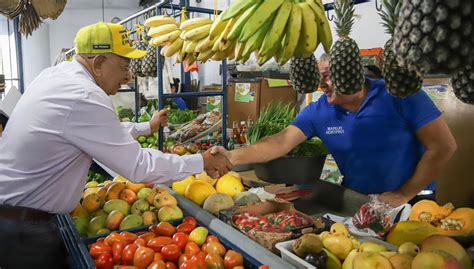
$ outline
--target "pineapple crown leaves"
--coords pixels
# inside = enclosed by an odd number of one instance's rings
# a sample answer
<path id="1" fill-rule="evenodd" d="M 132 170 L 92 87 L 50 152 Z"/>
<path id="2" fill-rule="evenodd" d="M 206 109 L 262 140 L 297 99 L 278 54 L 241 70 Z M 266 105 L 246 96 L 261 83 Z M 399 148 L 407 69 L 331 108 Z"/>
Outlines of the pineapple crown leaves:
<path id="1" fill-rule="evenodd" d="M 385 32 L 388 34 L 393 35 L 394 33 L 401 4 L 401 0 L 383 0 L 383 3 L 384 9 L 378 13 L 382 20 L 381 24 L 383 25 L 386 30 Z"/>
<path id="2" fill-rule="evenodd" d="M 336 15 L 335 19 L 336 31 L 339 37 L 348 37 L 352 29 L 354 22 L 354 6 L 351 0 L 334 0 L 334 10 Z"/>

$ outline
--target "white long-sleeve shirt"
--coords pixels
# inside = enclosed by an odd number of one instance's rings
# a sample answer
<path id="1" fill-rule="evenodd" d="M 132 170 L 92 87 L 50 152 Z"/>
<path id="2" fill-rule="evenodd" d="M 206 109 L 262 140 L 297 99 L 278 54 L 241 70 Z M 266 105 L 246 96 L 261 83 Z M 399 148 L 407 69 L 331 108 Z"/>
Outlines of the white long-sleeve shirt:
<path id="1" fill-rule="evenodd" d="M 75 61 L 63 63 L 45 70 L 33 81 L 19 101 L 12 114 L 0 141 L 0 204 L 29 207 L 53 213 L 69 213 L 80 200 L 89 167 L 93 158 L 125 177 L 136 182 L 152 182 L 157 183 L 181 179 L 192 174 L 200 173 L 203 169 L 203 160 L 201 155 L 193 155 L 181 156 L 166 154 L 154 149 L 142 149 L 134 137 L 150 133 L 149 123 L 120 123 L 112 104 L 111 100 L 101 88 L 97 86 L 93 78 L 81 64 Z"/>

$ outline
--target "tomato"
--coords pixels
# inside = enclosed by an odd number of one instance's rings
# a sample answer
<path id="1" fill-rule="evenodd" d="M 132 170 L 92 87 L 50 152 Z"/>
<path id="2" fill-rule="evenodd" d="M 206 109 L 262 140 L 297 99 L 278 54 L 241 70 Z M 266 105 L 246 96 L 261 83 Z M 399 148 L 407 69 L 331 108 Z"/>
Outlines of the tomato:
<path id="1" fill-rule="evenodd" d="M 179 232 L 183 232 L 189 234 L 194 230 L 195 226 L 193 224 L 189 223 L 181 223 L 181 224 L 177 226 L 177 231 Z"/>
<path id="2" fill-rule="evenodd" d="M 104 243 L 105 239 L 105 237 L 102 237 L 98 239 L 95 241 L 98 243 Z"/>
<path id="3" fill-rule="evenodd" d="M 204 252 L 202 252 L 197 255 L 192 257 L 191 260 L 196 265 L 198 269 L 206 269 L 207 265 L 206 267 L 205 259 L 205 255 L 198 255 Z"/>
<path id="4" fill-rule="evenodd" d="M 148 269 L 166 269 L 166 266 L 164 262 L 162 261 L 153 261 L 145 268 Z"/>
<path id="5" fill-rule="evenodd" d="M 155 252 L 150 248 L 142 246 L 139 246 L 134 255 L 133 261 L 133 265 L 134 265 L 140 268 L 145 268 L 153 261 Z"/>
<path id="6" fill-rule="evenodd" d="M 233 268 L 236 266 L 243 266 L 243 258 L 241 254 L 237 252 L 232 250 L 228 250 L 224 258 L 224 265 L 226 269 Z"/>
<path id="7" fill-rule="evenodd" d="M 180 255 L 181 255 L 181 251 L 179 247 L 175 244 L 170 244 L 165 246 L 164 246 L 161 251 L 162 256 L 165 261 L 177 261 Z"/>
<path id="8" fill-rule="evenodd" d="M 257 268 L 259 269 L 269 269 L 271 268 L 267 265 L 262 265 Z"/>
<path id="9" fill-rule="evenodd" d="M 114 265 L 113 258 L 112 260 L 112 255 L 109 253 L 101 253 L 95 260 L 95 264 L 97 269 L 112 269 Z"/>
<path id="10" fill-rule="evenodd" d="M 120 234 L 116 232 L 112 232 L 105 238 L 104 243 L 110 246 L 112 246 L 114 242 L 118 241 L 123 242 L 127 242 L 126 238 L 121 235 Z"/>
<path id="11" fill-rule="evenodd" d="M 127 244 L 126 242 L 116 241 L 112 246 L 112 254 L 113 260 L 115 264 L 120 264 L 122 260 L 122 254 L 123 250 Z"/>
<path id="12" fill-rule="evenodd" d="M 163 257 L 162 257 L 161 253 L 157 252 L 155 252 L 153 261 L 163 261 Z"/>
<path id="13" fill-rule="evenodd" d="M 142 238 L 138 238 L 134 241 L 134 245 L 135 244 L 139 246 L 145 246 L 146 244 L 145 240 Z"/>
<path id="14" fill-rule="evenodd" d="M 135 233 L 130 233 L 132 232 L 123 231 L 125 232 L 121 232 L 120 235 L 127 240 L 127 244 L 128 242 L 129 244 L 134 242 L 138 237 Z"/>
<path id="15" fill-rule="evenodd" d="M 218 242 L 210 242 L 206 244 L 205 245 L 205 252 L 207 252 L 209 254 L 217 254 L 223 257 L 225 255 L 226 251 L 225 247 L 220 243 Z"/>
<path id="16" fill-rule="evenodd" d="M 157 252 L 161 252 L 163 247 L 172 243 L 173 243 L 173 240 L 169 237 L 163 236 L 159 236 L 148 241 L 146 245 L 148 247 L 152 249 Z"/>
<path id="17" fill-rule="evenodd" d="M 202 252 L 197 253 L 199 254 L 194 255 L 195 258 L 200 260 L 205 261 L 205 256 L 206 258 L 207 253 L 200 251 Z"/>
<path id="18" fill-rule="evenodd" d="M 134 256 L 135 253 L 139 246 L 133 243 L 132 244 L 128 244 L 123 250 L 122 255 L 122 263 L 125 265 L 132 265 Z"/>
<path id="19" fill-rule="evenodd" d="M 189 223 L 193 225 L 194 225 L 194 229 L 197 225 L 197 222 L 195 218 L 188 216 L 189 217 L 185 217 L 183 220 L 183 223 Z"/>
<path id="20" fill-rule="evenodd" d="M 177 266 L 172 262 L 166 262 L 166 269 L 177 269 Z"/>
<path id="21" fill-rule="evenodd" d="M 184 262 L 179 266 L 179 269 L 206 269 L 205 262 L 203 263 L 197 262 L 192 259 Z"/>
<path id="22" fill-rule="evenodd" d="M 140 238 L 144 239 L 145 242 L 147 242 L 151 239 L 155 238 L 156 237 L 155 233 L 151 232 L 146 232 L 146 233 L 139 235 L 138 238 Z"/>
<path id="23" fill-rule="evenodd" d="M 174 234 L 172 238 L 173 242 L 180 247 L 181 251 L 184 251 L 186 244 L 187 244 L 189 235 L 185 233 L 181 232 L 178 232 Z"/>
<path id="24" fill-rule="evenodd" d="M 211 254 L 207 254 L 205 260 L 207 268 L 208 269 L 224 269 L 224 262 L 221 256 L 217 254 L 213 253 Z"/>
<path id="25" fill-rule="evenodd" d="M 184 261 L 189 260 L 193 257 L 193 255 L 184 253 L 185 254 L 181 254 L 179 257 L 178 262 L 178 266 L 180 266 Z"/>
<path id="26" fill-rule="evenodd" d="M 137 269 L 139 268 L 135 266 L 125 265 L 119 265 L 114 268 L 115 269 Z"/>
<path id="27" fill-rule="evenodd" d="M 244 266 L 236 266 L 231 269 L 245 269 Z"/>
<path id="28" fill-rule="evenodd" d="M 158 235 L 167 236 L 171 237 L 176 231 L 176 227 L 175 227 L 171 224 L 168 222 L 163 221 L 158 224 L 157 223 L 156 230 Z"/>
<path id="29" fill-rule="evenodd" d="M 104 243 L 101 243 L 97 242 L 91 245 L 89 252 L 90 256 L 94 259 L 98 258 L 101 254 L 106 253 L 112 255 L 112 248 Z"/>
<path id="30" fill-rule="evenodd" d="M 198 245 L 194 242 L 191 241 L 186 244 L 184 252 L 188 254 L 194 255 L 198 254 L 201 250 Z"/>
<path id="31" fill-rule="evenodd" d="M 218 239 L 219 238 L 213 235 L 208 235 L 206 239 L 205 243 L 214 242 L 214 241 L 216 242 L 220 242 L 220 240 Z"/>

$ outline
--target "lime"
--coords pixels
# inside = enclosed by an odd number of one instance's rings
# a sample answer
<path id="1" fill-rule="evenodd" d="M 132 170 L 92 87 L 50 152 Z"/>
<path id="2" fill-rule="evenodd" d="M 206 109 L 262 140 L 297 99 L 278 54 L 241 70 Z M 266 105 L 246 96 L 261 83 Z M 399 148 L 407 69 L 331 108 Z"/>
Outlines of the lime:
<path id="1" fill-rule="evenodd" d="M 153 144 L 152 148 L 158 150 L 159 149 L 158 146 L 154 145 Z"/>
<path id="2" fill-rule="evenodd" d="M 155 144 L 156 142 L 155 138 L 152 136 L 150 138 L 149 136 L 146 140 L 147 143 L 150 144 Z"/>
<path id="3" fill-rule="evenodd" d="M 144 136 L 139 136 L 137 140 L 138 140 L 139 143 L 143 143 L 146 142 L 147 138 Z"/>
<path id="4" fill-rule="evenodd" d="M 148 143 L 142 143 L 141 146 L 143 148 L 148 148 Z"/>

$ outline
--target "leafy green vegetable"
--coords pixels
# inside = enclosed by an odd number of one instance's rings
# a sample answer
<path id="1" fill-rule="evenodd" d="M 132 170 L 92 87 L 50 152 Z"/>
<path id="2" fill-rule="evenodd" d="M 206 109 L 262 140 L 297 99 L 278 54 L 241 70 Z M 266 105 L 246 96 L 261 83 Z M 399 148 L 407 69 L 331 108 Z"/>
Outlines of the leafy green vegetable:
<path id="1" fill-rule="evenodd" d="M 117 109 L 117 113 L 120 120 L 125 119 L 123 118 L 128 118 L 129 120 L 133 119 L 134 115 L 133 110 L 129 108 L 125 108 L 121 106 L 118 106 Z"/>
<path id="2" fill-rule="evenodd" d="M 187 109 L 183 111 L 182 111 L 175 109 L 171 109 L 169 113 L 169 121 L 173 124 L 180 124 L 188 122 L 196 118 L 198 116 L 191 110 Z"/>
<path id="3" fill-rule="evenodd" d="M 273 103 L 268 105 L 254 124 L 249 128 L 247 136 L 250 144 L 255 143 L 264 137 L 273 135 L 285 129 L 293 120 L 296 116 L 296 109 L 290 104 Z M 304 156 L 309 157 L 316 156 L 327 155 L 328 151 L 322 142 L 318 137 L 313 137 L 294 148 L 288 155 L 291 156 Z"/>

